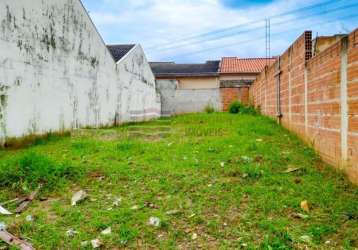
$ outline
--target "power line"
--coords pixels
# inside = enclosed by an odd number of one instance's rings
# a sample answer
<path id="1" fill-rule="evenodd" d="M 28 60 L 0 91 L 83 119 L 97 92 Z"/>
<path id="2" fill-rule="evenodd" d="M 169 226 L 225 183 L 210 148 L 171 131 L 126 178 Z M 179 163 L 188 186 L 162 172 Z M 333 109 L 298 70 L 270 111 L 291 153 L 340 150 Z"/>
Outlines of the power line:
<path id="1" fill-rule="evenodd" d="M 163 46 L 167 45 L 171 45 L 174 43 L 178 43 L 189 40 L 193 40 L 198 38 L 205 37 L 213 35 L 218 34 L 237 29 L 238 28 L 245 27 L 247 26 L 265 21 L 265 19 L 259 19 L 261 20 L 256 20 L 233 26 L 221 29 L 219 29 L 197 35 L 179 39 L 180 40 L 175 40 L 168 42 L 156 45 L 151 46 L 147 49 L 151 49 L 161 45 Z M 327 1 L 312 5 L 292 10 L 267 17 L 268 18 L 272 19 L 281 17 L 296 13 L 321 7 L 332 4 L 335 4 L 344 0 L 333 0 L 335 1 L 329 0 L 331 1 Z"/>
<path id="2" fill-rule="evenodd" d="M 225 48 L 233 47 L 239 45 L 257 41 L 259 40 L 263 40 L 267 37 L 265 36 L 259 36 L 261 37 L 257 37 L 254 39 L 245 40 L 240 42 L 233 43 L 222 46 L 218 46 L 209 48 L 202 50 L 192 51 L 187 53 L 179 54 L 175 55 L 175 57 L 190 55 L 195 54 L 200 54 L 209 51 Z M 271 37 L 278 36 L 284 34 L 289 34 L 293 32 L 294 31 L 305 29 L 305 26 L 302 26 L 302 27 L 283 31 L 272 34 Z M 328 24 L 338 21 L 335 19 L 333 20 L 327 21 L 313 24 L 311 27 Z M 354 15 L 343 16 L 345 17 L 340 17 L 340 20 L 347 20 L 351 19 L 358 18 L 357 14 L 352 14 Z"/>
<path id="3" fill-rule="evenodd" d="M 261 28 L 248 28 L 248 29 L 219 36 L 215 37 L 211 38 L 213 39 L 197 40 L 189 43 L 185 43 L 168 47 L 163 48 L 155 50 L 148 50 L 151 51 L 163 51 L 180 48 L 202 43 L 215 41 L 218 40 L 239 35 L 256 31 L 260 29 Z M 273 25 L 277 25 L 286 24 L 292 22 L 297 21 L 297 19 L 304 20 L 302 19 L 307 19 L 312 17 L 316 17 L 328 14 L 346 9 L 356 7 L 358 6 L 358 2 L 354 4 L 348 5 L 338 7 L 333 9 L 321 11 L 321 12 L 311 14 L 303 16 L 304 17 L 297 17 L 293 18 L 283 21 L 272 23 L 270 24 Z M 265 22 L 266 23 L 268 19 L 266 19 Z"/>

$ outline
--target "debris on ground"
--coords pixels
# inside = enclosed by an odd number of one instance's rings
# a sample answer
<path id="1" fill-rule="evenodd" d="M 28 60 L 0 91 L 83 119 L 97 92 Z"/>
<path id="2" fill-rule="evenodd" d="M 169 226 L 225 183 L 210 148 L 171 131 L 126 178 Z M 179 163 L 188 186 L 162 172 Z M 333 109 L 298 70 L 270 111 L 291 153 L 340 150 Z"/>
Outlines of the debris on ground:
<path id="1" fill-rule="evenodd" d="M 310 216 L 300 213 L 293 213 L 292 216 L 293 218 L 304 219 L 308 219 L 309 217 Z"/>
<path id="2" fill-rule="evenodd" d="M 198 237 L 199 236 L 195 233 L 193 233 L 191 238 L 192 240 L 196 240 Z"/>
<path id="3" fill-rule="evenodd" d="M 99 248 L 104 244 L 98 239 L 93 239 L 95 240 L 91 240 L 91 244 L 93 249 Z"/>
<path id="4" fill-rule="evenodd" d="M 135 205 L 131 207 L 131 210 L 138 210 L 139 208 L 139 206 L 137 205 Z"/>
<path id="5" fill-rule="evenodd" d="M 85 191 L 81 190 L 77 192 L 73 195 L 73 196 L 71 200 L 71 204 L 72 206 L 76 206 L 78 202 L 79 202 L 87 198 L 87 193 Z"/>
<path id="6" fill-rule="evenodd" d="M 149 208 L 154 209 L 158 209 L 160 208 L 156 205 L 150 202 L 146 201 L 145 203 L 144 201 L 144 205 Z"/>
<path id="7" fill-rule="evenodd" d="M 159 227 L 161 223 L 161 220 L 159 218 L 155 217 L 150 217 L 148 224 L 155 227 Z"/>
<path id="8" fill-rule="evenodd" d="M 259 155 L 255 156 L 255 160 L 254 158 L 255 162 L 261 163 L 262 162 L 263 162 L 264 159 L 262 155 Z"/>
<path id="9" fill-rule="evenodd" d="M 263 139 L 256 139 L 256 142 L 263 142 Z"/>
<path id="10" fill-rule="evenodd" d="M 171 211 L 167 211 L 166 214 L 169 215 L 175 215 L 181 213 L 181 211 L 179 210 L 169 210 Z"/>
<path id="11" fill-rule="evenodd" d="M 302 179 L 300 178 L 295 178 L 295 181 L 294 179 L 295 184 L 299 184 L 302 183 Z"/>
<path id="12" fill-rule="evenodd" d="M 35 199 L 39 192 L 42 186 L 41 185 L 27 197 L 23 199 L 21 199 L 21 202 L 20 202 L 18 207 L 16 208 L 15 213 L 21 213 L 26 210 L 29 204 Z"/>
<path id="13" fill-rule="evenodd" d="M 34 249 L 31 244 L 17 237 L 6 231 L 6 226 L 4 223 L 2 227 L 0 224 L 0 240 L 1 240 L 8 244 L 8 245 L 16 247 L 22 250 L 34 250 Z"/>
<path id="14" fill-rule="evenodd" d="M 122 199 L 118 197 L 114 199 L 113 206 L 114 206 L 118 207 L 120 204 L 122 200 Z"/>
<path id="15" fill-rule="evenodd" d="M 4 222 L 0 222 L 0 231 L 8 229 L 7 228 L 7 227 L 5 223 Z"/>
<path id="16" fill-rule="evenodd" d="M 0 205 L 0 214 L 5 215 L 12 215 L 12 213 Z"/>
<path id="17" fill-rule="evenodd" d="M 301 202 L 300 206 L 304 211 L 309 212 L 310 210 L 310 208 L 307 200 L 305 200 Z"/>
<path id="18" fill-rule="evenodd" d="M 221 162 L 220 165 L 221 167 L 225 167 L 225 162 Z"/>
<path id="19" fill-rule="evenodd" d="M 16 198 L 2 203 L 0 203 L 0 206 L 2 206 L 13 203 L 18 202 L 21 200 L 18 198 Z"/>
<path id="20" fill-rule="evenodd" d="M 312 241 L 311 237 L 307 235 L 304 235 L 300 237 L 300 239 L 302 242 L 309 243 Z"/>
<path id="21" fill-rule="evenodd" d="M 87 247 L 89 244 L 89 242 L 87 241 L 82 241 L 81 243 L 81 247 Z"/>
<path id="22" fill-rule="evenodd" d="M 66 236 L 72 238 L 77 234 L 79 233 L 73 229 L 68 229 L 70 230 L 66 231 Z"/>
<path id="23" fill-rule="evenodd" d="M 108 227 L 108 228 L 102 231 L 101 234 L 104 235 L 108 235 L 112 233 L 111 227 Z"/>
<path id="24" fill-rule="evenodd" d="M 302 168 L 291 166 L 289 166 L 288 169 L 283 172 L 284 173 L 290 173 L 295 172 L 301 169 Z"/>
<path id="25" fill-rule="evenodd" d="M 241 156 L 241 159 L 247 163 L 251 162 L 252 159 L 250 157 L 246 156 Z"/>
<path id="26" fill-rule="evenodd" d="M 42 196 L 38 198 L 40 199 L 38 200 L 42 201 L 46 201 L 50 198 Z"/>
<path id="27" fill-rule="evenodd" d="M 32 215 L 27 215 L 25 219 L 27 222 L 32 222 L 34 219 Z"/>

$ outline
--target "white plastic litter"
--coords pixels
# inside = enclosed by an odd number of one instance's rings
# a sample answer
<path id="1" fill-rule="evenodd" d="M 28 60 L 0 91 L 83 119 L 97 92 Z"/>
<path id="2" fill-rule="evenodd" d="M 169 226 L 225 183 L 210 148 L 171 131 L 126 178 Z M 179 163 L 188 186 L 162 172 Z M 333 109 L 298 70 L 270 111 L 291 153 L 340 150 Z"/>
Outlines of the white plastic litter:
<path id="1" fill-rule="evenodd" d="M 12 213 L 6 209 L 4 207 L 0 206 L 0 214 L 5 215 L 12 215 Z"/>
<path id="2" fill-rule="evenodd" d="M 81 190 L 77 192 L 73 195 L 73 196 L 71 200 L 71 205 L 74 206 L 80 201 L 85 199 L 87 197 L 87 193 L 85 191 Z"/>
<path id="3" fill-rule="evenodd" d="M 155 227 L 159 227 L 161 222 L 161 220 L 159 218 L 155 217 L 150 217 L 149 222 L 148 221 L 149 225 L 151 225 Z"/>

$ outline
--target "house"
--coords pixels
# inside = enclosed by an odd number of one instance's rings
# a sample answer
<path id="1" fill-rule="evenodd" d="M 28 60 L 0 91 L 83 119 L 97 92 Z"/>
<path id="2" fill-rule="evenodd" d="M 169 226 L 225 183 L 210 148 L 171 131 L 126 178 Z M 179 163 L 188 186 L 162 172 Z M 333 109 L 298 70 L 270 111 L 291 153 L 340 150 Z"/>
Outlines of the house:
<path id="1" fill-rule="evenodd" d="M 221 94 L 222 104 L 223 111 L 227 111 L 230 104 L 234 101 L 238 100 L 242 103 L 247 104 L 249 103 L 249 87 L 255 80 L 258 75 L 264 70 L 266 66 L 271 66 L 275 62 L 276 58 L 248 58 L 228 57 L 224 57 L 221 61 L 219 71 L 220 90 Z"/>
<path id="2" fill-rule="evenodd" d="M 222 109 L 219 88 L 220 84 L 219 79 L 219 69 L 220 61 L 207 61 L 206 63 L 200 64 L 177 64 L 173 62 L 154 62 L 150 63 L 153 72 L 156 78 L 157 91 L 161 94 L 162 110 L 162 115 L 167 116 L 185 113 L 202 112 L 208 105 L 218 111 Z"/>
<path id="3" fill-rule="evenodd" d="M 275 60 L 275 58 L 251 58 L 225 57 L 220 61 L 208 61 L 203 64 L 177 64 L 173 62 L 154 62 L 150 63 L 151 67 L 156 78 L 157 91 L 161 94 L 162 114 L 168 116 L 175 114 L 198 112 L 203 112 L 208 105 L 218 111 L 227 111 L 230 104 L 234 101 L 239 101 L 245 104 L 249 103 L 249 87 L 264 68 L 271 65 Z"/>

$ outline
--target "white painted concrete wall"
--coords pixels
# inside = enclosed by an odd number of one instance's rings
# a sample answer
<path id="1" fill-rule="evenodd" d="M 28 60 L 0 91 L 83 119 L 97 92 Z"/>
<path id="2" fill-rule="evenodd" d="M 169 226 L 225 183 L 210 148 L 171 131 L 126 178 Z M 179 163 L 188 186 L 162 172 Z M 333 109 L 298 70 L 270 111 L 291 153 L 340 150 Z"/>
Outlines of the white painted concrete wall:
<path id="1" fill-rule="evenodd" d="M 192 113 L 204 112 L 206 107 L 209 106 L 213 107 L 217 111 L 222 111 L 222 104 L 220 92 L 220 88 L 202 89 L 180 89 L 178 81 L 174 79 L 157 79 L 157 91 L 161 94 L 162 116 L 169 116 L 177 114 Z"/>
<path id="2" fill-rule="evenodd" d="M 120 122 L 137 121 L 147 120 L 159 117 L 161 112 L 160 94 L 156 92 L 156 86 L 155 77 L 140 45 L 136 45 L 130 52 L 117 63 L 117 70 L 119 73 L 119 96 L 120 100 L 118 101 L 120 114 L 119 118 Z"/>
<path id="3" fill-rule="evenodd" d="M 160 113 L 160 107 L 155 89 L 155 80 L 149 65 L 140 46 L 136 46 L 127 56 L 117 63 L 112 58 L 103 41 L 79 0 L 0 0 L 0 143 L 4 141 L 4 137 L 19 137 L 30 134 L 39 134 L 51 131 L 59 131 L 88 126 L 95 127 L 112 124 L 116 121 L 120 122 L 158 117 Z"/>

